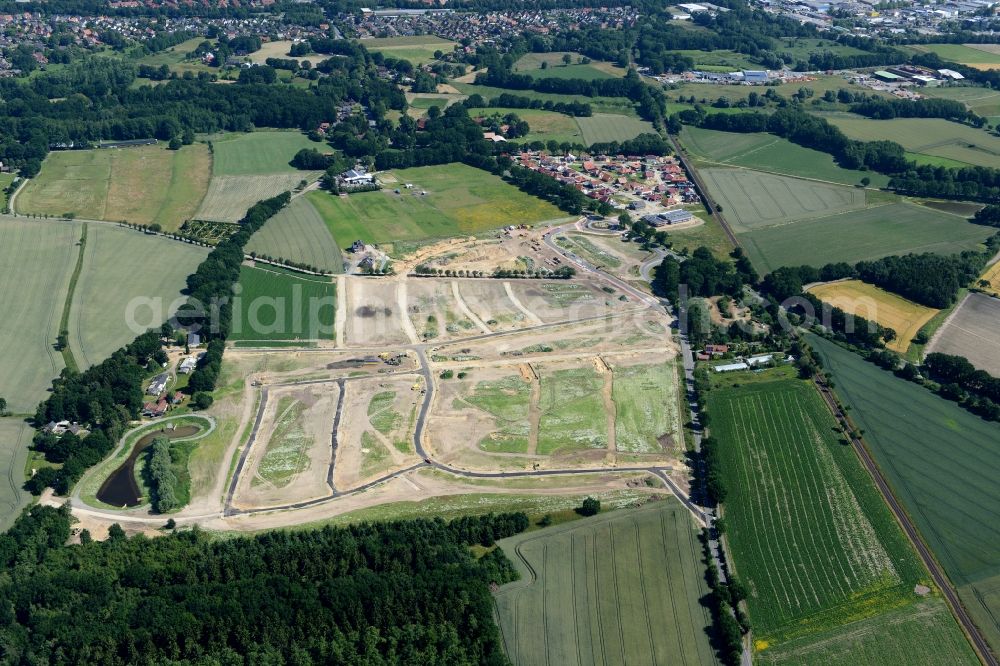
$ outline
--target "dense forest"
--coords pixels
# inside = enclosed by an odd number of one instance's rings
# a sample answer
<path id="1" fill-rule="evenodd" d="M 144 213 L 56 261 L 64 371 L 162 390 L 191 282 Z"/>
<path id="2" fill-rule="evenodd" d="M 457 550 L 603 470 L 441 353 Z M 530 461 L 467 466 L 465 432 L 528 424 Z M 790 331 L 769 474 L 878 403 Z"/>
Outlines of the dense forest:
<path id="1" fill-rule="evenodd" d="M 498 549 L 475 561 L 467 548 L 473 544 L 487 545 L 528 528 L 525 514 L 489 515 L 446 522 L 439 519 L 359 525 L 298 532 L 270 532 L 251 538 L 213 539 L 197 529 L 151 539 L 140 536 L 129 538 L 114 524 L 107 542 L 96 542 L 84 531 L 79 545 L 65 545 L 71 533 L 69 509 L 36 506 L 25 512 L 0 540 L 0 661 L 6 664 L 77 663 L 116 665 L 147 663 L 282 663 L 506 665 L 488 586 L 516 579 L 514 568 Z"/>

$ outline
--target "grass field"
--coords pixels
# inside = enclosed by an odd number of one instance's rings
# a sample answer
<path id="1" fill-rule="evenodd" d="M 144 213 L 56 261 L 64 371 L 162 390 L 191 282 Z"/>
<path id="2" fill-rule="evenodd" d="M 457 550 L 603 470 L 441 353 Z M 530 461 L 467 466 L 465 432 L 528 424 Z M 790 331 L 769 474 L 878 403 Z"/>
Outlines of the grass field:
<path id="1" fill-rule="evenodd" d="M 90 224 L 82 269 L 73 297 L 69 321 L 69 346 L 82 369 L 98 363 L 149 327 L 158 327 L 185 299 L 179 294 L 189 276 L 208 253 L 208 249 L 109 225 Z"/>
<path id="2" fill-rule="evenodd" d="M 390 436 L 394 429 L 401 423 L 403 416 L 392 408 L 396 395 L 395 391 L 384 391 L 373 395 L 367 407 L 367 413 L 369 421 L 376 430 L 386 436 Z"/>
<path id="3" fill-rule="evenodd" d="M 595 113 L 606 113 L 626 115 L 637 117 L 634 103 L 626 97 L 585 97 L 552 93 L 544 93 L 531 90 L 515 90 L 453 81 L 451 85 L 465 95 L 479 94 L 487 99 L 491 99 L 504 93 L 508 93 L 543 101 L 564 102 L 584 102 L 590 105 Z"/>
<path id="4" fill-rule="evenodd" d="M 888 182 L 888 177 L 874 172 L 863 172 L 840 168 L 829 154 L 800 146 L 780 137 L 764 133 L 753 133 L 749 134 L 725 132 L 689 126 L 685 126 L 681 134 L 681 140 L 691 155 L 706 163 L 745 167 L 757 170 L 854 186 L 864 177 L 869 177 L 872 187 L 884 187 Z"/>
<path id="5" fill-rule="evenodd" d="M 956 100 L 961 102 L 977 114 L 990 117 L 994 123 L 1000 115 L 1000 91 L 971 86 L 946 86 L 948 87 L 929 88 L 923 92 L 931 97 Z"/>
<path id="6" fill-rule="evenodd" d="M 914 601 L 913 585 L 927 576 L 852 449 L 839 442 L 834 419 L 811 384 L 797 379 L 781 379 L 733 388 L 716 388 L 709 393 L 708 411 L 712 418 L 712 435 L 718 438 L 728 496 L 726 502 L 727 536 L 737 575 L 749 589 L 748 602 L 758 648 L 830 629 Z"/>
<path id="7" fill-rule="evenodd" d="M 988 422 L 912 383 L 906 382 L 824 339 L 809 335 L 808 340 L 824 361 L 824 368 L 833 374 L 837 393 L 843 402 L 851 407 L 850 417 L 864 432 L 865 441 L 900 500 L 954 583 L 959 586 L 979 582 L 1000 574 L 1000 487 L 996 482 L 996 471 L 1000 466 L 1000 425 Z M 1000 607 L 993 607 L 994 618 L 1000 614 Z"/>
<path id="8" fill-rule="evenodd" d="M 261 175 L 226 176 L 215 176 L 211 178 L 206 196 L 195 215 L 195 219 L 222 222 L 237 222 L 244 216 L 249 208 L 259 201 L 294 189 L 303 179 L 308 180 L 317 176 L 316 172 L 298 172 L 292 173 Z"/>
<path id="9" fill-rule="evenodd" d="M 677 448 L 680 432 L 680 418 L 677 399 L 677 380 L 672 362 L 658 364 L 615 367 L 612 393 L 615 409 L 616 448 L 620 451 L 643 453 L 657 453 Z"/>
<path id="10" fill-rule="evenodd" d="M 508 225 L 527 224 L 565 216 L 553 205 L 521 192 L 498 177 L 478 169 L 457 163 L 430 167 L 420 167 L 391 172 L 390 177 L 396 179 L 402 194 L 394 194 L 395 185 L 388 183 L 383 191 L 353 194 L 347 197 L 336 197 L 324 192 L 310 192 L 307 196 L 325 220 L 339 247 L 349 246 L 356 238 L 372 243 L 386 243 L 423 240 L 475 234 Z M 412 183 L 415 188 L 408 190 L 400 187 L 405 183 Z M 418 193 L 422 190 L 428 192 L 424 197 Z"/>
<path id="11" fill-rule="evenodd" d="M 284 396 L 279 400 L 275 427 L 267 443 L 266 451 L 258 467 L 260 477 L 277 487 L 285 487 L 294 476 L 306 469 L 309 463 L 307 451 L 313 440 L 304 430 L 302 416 L 306 407 L 303 403 L 289 396 Z"/>
<path id="12" fill-rule="evenodd" d="M 519 73 L 528 74 L 536 78 L 567 78 L 594 80 L 623 77 L 626 71 L 610 63 L 599 61 L 593 61 L 587 64 L 581 64 L 581 55 L 577 53 L 558 51 L 543 53 L 527 53 L 516 62 L 513 70 Z M 563 56 L 568 53 L 572 62 L 568 65 L 564 64 Z M 542 63 L 546 63 L 546 68 L 542 70 Z"/>
<path id="13" fill-rule="evenodd" d="M 6 287 L 0 290 L 0 310 L 3 314 L 4 324 L 0 329 L 0 395 L 7 399 L 9 409 L 16 413 L 33 413 L 39 401 L 44 398 L 53 378 L 58 376 L 64 365 L 62 356 L 54 347 L 71 274 L 77 259 L 81 224 L 30 220 L 0 216 L 0 272 L 4 277 Z"/>
<path id="14" fill-rule="evenodd" d="M 586 142 L 585 138 L 577 119 L 563 114 L 544 110 L 506 108 L 490 107 L 491 108 L 469 109 L 470 115 L 488 117 L 496 113 L 503 115 L 513 113 L 529 124 L 530 132 L 520 141 L 545 141 L 554 140 L 559 142 L 582 143 Z"/>
<path id="15" fill-rule="evenodd" d="M 327 279 L 317 278 L 309 279 L 263 269 L 243 266 L 241 270 L 238 295 L 239 302 L 234 301 L 233 329 L 230 340 L 262 340 L 266 341 L 329 338 L 334 336 L 335 300 L 335 285 Z"/>
<path id="16" fill-rule="evenodd" d="M 799 179 L 743 169 L 710 168 L 701 170 L 701 174 L 712 195 L 723 207 L 723 213 L 737 233 L 773 225 L 779 225 L 863 208 L 867 202 L 865 190 L 837 185 Z"/>
<path id="17" fill-rule="evenodd" d="M 287 206 L 252 236 L 246 251 L 286 259 L 338 273 L 343 272 L 343 259 L 341 252 L 322 218 L 307 198 L 298 196 Z"/>
<path id="18" fill-rule="evenodd" d="M 975 666 L 979 662 L 964 636 L 956 624 L 947 606 L 940 598 L 932 597 L 908 606 L 885 613 L 876 617 L 852 623 L 818 636 L 792 641 L 781 646 L 758 653 L 755 660 L 758 664 L 780 666 L 813 666 L 819 664 L 826 666 L 892 666 L 896 664 L 920 664 L 924 666 Z"/>
<path id="19" fill-rule="evenodd" d="M 874 120 L 846 114 L 826 116 L 828 120 L 851 138 L 865 141 L 888 140 L 897 142 L 910 152 L 945 158 L 974 165 L 1000 169 L 1000 138 L 988 133 L 984 130 L 938 118 L 900 118 L 889 120 Z"/>
<path id="20" fill-rule="evenodd" d="M 477 382 L 472 393 L 465 397 L 466 402 L 486 412 L 493 417 L 496 429 L 492 435 L 483 438 L 477 445 L 483 450 L 493 452 L 523 453 L 528 450 L 528 440 L 530 427 L 529 414 L 529 403 L 531 395 L 531 386 L 519 376 L 510 376 L 498 380 Z"/>
<path id="21" fill-rule="evenodd" d="M 412 36 L 363 39 L 360 43 L 368 50 L 374 52 L 380 52 L 387 56 L 410 61 L 412 64 L 429 63 L 434 60 L 434 53 L 439 50 L 446 54 L 453 51 L 457 43 L 430 35 L 423 36 Z"/>
<path id="22" fill-rule="evenodd" d="M 196 144 L 172 152 L 164 146 L 144 146 L 128 148 L 53 152 L 45 159 L 41 172 L 24 187 L 16 202 L 19 213 L 60 216 L 71 213 L 78 218 L 130 222 L 136 224 L 159 224 L 164 230 L 175 230 L 193 216 L 206 193 L 211 161 L 206 145 Z"/>
<path id="23" fill-rule="evenodd" d="M 740 239 L 757 269 L 762 272 L 769 272 L 781 266 L 805 264 L 819 266 L 832 262 L 844 261 L 850 263 L 896 254 L 928 252 L 951 254 L 975 248 L 993 232 L 989 228 L 969 223 L 965 219 L 926 207 L 900 201 L 893 203 L 790 224 L 756 229 L 740 234 Z"/>
<path id="24" fill-rule="evenodd" d="M 302 133 L 295 131 L 257 131 L 241 134 L 230 134 L 212 139 L 213 153 L 213 176 L 224 176 L 260 175 L 282 173 L 303 173 L 290 166 L 289 162 L 300 149 L 306 148 L 323 149 L 323 144 L 311 141 Z"/>
<path id="25" fill-rule="evenodd" d="M 711 620 L 701 600 L 707 594 L 701 548 L 691 517 L 678 502 L 669 500 L 637 509 L 623 510 L 501 540 L 499 545 L 518 568 L 522 580 L 501 587 L 494 597 L 507 654 L 514 666 L 533 664 L 717 664 L 716 658 L 707 638 Z"/>
<path id="26" fill-rule="evenodd" d="M 595 113 L 591 116 L 577 118 L 577 122 L 582 130 L 585 144 L 589 145 L 599 142 L 625 141 L 644 133 L 655 133 L 652 123 L 632 117 L 615 114 Z"/>
<path id="27" fill-rule="evenodd" d="M 935 336 L 932 351 L 965 357 L 975 366 L 995 376 L 1000 376 L 1000 331 L 997 326 L 1000 321 L 1000 299 L 979 293 L 970 293 Z"/>
<path id="28" fill-rule="evenodd" d="M 858 280 L 847 280 L 817 285 L 809 289 L 811 293 L 826 303 L 894 330 L 898 337 L 886 346 L 893 351 L 905 353 L 917 332 L 933 317 L 937 314 L 938 310 L 915 303 L 899 296 Z"/>
<path id="29" fill-rule="evenodd" d="M 604 404 L 602 398 L 603 378 L 591 366 L 581 368 L 541 373 L 539 410 L 540 414 L 537 452 L 541 454 L 566 453 L 574 450 L 606 448 L 607 444 L 607 430 Z"/>
<path id="30" fill-rule="evenodd" d="M 945 60 L 962 64 L 979 69 L 987 69 L 1000 68 L 1000 53 L 992 53 L 974 44 L 967 45 L 955 44 L 923 44 L 910 46 L 911 50 L 922 52 L 933 52 Z"/>
<path id="31" fill-rule="evenodd" d="M 0 417 L 0 530 L 5 531 L 9 528 L 25 506 L 31 502 L 31 496 L 22 489 L 28 452 L 34 431 L 28 424 L 18 417 Z"/>

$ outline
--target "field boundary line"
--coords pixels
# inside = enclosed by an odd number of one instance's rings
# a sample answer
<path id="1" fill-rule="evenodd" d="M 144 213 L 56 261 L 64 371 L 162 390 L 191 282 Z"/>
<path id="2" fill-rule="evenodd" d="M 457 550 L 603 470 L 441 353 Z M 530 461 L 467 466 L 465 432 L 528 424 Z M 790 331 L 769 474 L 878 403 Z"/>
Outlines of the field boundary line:
<path id="1" fill-rule="evenodd" d="M 62 311 L 57 335 L 61 335 L 62 331 L 67 331 L 65 345 L 61 350 L 65 366 L 75 372 L 79 372 L 79 366 L 70 345 L 68 329 L 74 293 L 82 270 L 87 241 L 87 232 L 88 224 L 83 222 L 77 259 L 74 269 L 71 275 Z"/>

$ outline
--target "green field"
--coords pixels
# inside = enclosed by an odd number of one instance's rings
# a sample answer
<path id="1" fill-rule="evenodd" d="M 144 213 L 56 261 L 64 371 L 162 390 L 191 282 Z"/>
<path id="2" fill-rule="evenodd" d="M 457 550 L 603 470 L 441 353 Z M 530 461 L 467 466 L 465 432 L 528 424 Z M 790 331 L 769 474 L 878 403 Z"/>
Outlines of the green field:
<path id="1" fill-rule="evenodd" d="M 613 369 L 614 376 L 612 393 L 615 409 L 616 448 L 620 451 L 640 453 L 658 453 L 677 450 L 680 434 L 680 419 L 676 392 L 677 382 L 672 362 L 651 365 L 617 366 Z"/>
<path id="2" fill-rule="evenodd" d="M 806 219 L 822 217 L 862 208 L 867 204 L 866 191 L 857 188 L 800 179 L 744 169 L 710 168 L 700 172 L 713 198 L 723 206 L 723 215 L 737 233 L 774 225 L 781 225 Z"/>
<path id="3" fill-rule="evenodd" d="M 4 324 L 0 329 L 0 393 L 8 402 L 9 409 L 16 413 L 33 413 L 39 401 L 44 398 L 53 378 L 59 375 L 64 366 L 63 357 L 54 348 L 71 274 L 77 259 L 81 225 L 77 223 L 36 221 L 0 216 L 0 271 L 4 276 L 6 288 L 0 289 L 0 310 L 3 314 Z"/>
<path id="4" fill-rule="evenodd" d="M 840 443 L 834 419 L 812 385 L 796 378 L 711 390 L 708 401 L 712 435 L 717 437 L 728 494 L 725 506 L 728 542 L 737 576 L 747 586 L 749 610 L 758 647 L 811 635 L 915 601 L 914 585 L 928 577 L 851 448 Z"/>
<path id="5" fill-rule="evenodd" d="M 233 329 L 230 338 L 235 341 L 244 340 L 264 341 L 287 340 L 330 339 L 334 336 L 335 300 L 335 286 L 329 279 L 298 277 L 291 274 L 244 266 L 241 269 L 238 294 L 239 301 L 234 301 Z"/>
<path id="6" fill-rule="evenodd" d="M 205 248 L 104 224 L 90 224 L 81 274 L 74 293 L 69 320 L 69 344 L 74 356 L 81 369 L 94 365 L 150 327 L 158 327 L 186 299 L 179 293 L 185 286 L 185 280 L 209 253 Z"/>
<path id="7" fill-rule="evenodd" d="M 323 144 L 310 141 L 302 132 L 292 131 L 257 131 L 247 133 L 226 135 L 212 139 L 213 153 L 213 176 L 260 175 L 297 172 L 295 168 L 289 165 L 290 161 L 300 149 L 311 148 L 323 151 Z"/>
<path id="8" fill-rule="evenodd" d="M 495 380 L 478 382 L 471 393 L 464 397 L 464 401 L 486 412 L 494 419 L 495 431 L 481 440 L 477 445 L 484 451 L 496 452 L 523 453 L 527 452 L 530 427 L 529 406 L 532 386 L 517 375 Z M 457 401 L 455 407 L 459 409 L 464 407 L 461 401 Z"/>
<path id="9" fill-rule="evenodd" d="M 615 114 L 595 113 L 591 116 L 577 118 L 577 122 L 582 130 L 585 144 L 589 145 L 600 142 L 626 141 L 644 133 L 655 133 L 652 123 L 632 117 Z"/>
<path id="10" fill-rule="evenodd" d="M 694 61 L 696 69 L 715 72 L 729 72 L 747 69 L 760 69 L 760 65 L 746 55 L 730 50 L 723 49 L 709 50 L 691 50 L 679 49 L 672 52 L 678 55 L 690 56 Z"/>
<path id="11" fill-rule="evenodd" d="M 537 453 L 542 454 L 559 454 L 588 449 L 604 449 L 607 445 L 607 424 L 602 396 L 603 378 L 590 365 L 576 369 L 559 370 L 541 373 L 539 407 L 541 414 L 539 425 Z"/>
<path id="12" fill-rule="evenodd" d="M 34 431 L 23 419 L 16 417 L 2 417 L 0 421 L 0 531 L 6 531 L 18 516 L 23 508 L 31 502 L 31 496 L 21 488 L 24 482 L 25 466 L 28 456 L 28 451 Z"/>
<path id="13" fill-rule="evenodd" d="M 910 46 L 911 50 L 922 52 L 931 52 L 936 54 L 944 60 L 972 66 L 977 65 L 994 65 L 1000 69 L 1000 54 L 992 53 L 987 50 L 975 47 L 978 45 L 946 44 L 923 44 Z"/>
<path id="14" fill-rule="evenodd" d="M 325 192 L 310 192 L 307 196 L 327 223 L 339 247 L 349 246 L 356 238 L 371 243 L 392 243 L 402 241 L 415 241 L 475 234 L 508 225 L 527 224 L 563 217 L 563 213 L 553 205 L 522 192 L 493 174 L 462 164 L 454 164 L 398 170 L 380 178 L 386 183 L 382 191 L 353 194 L 346 197 L 333 196 Z M 404 183 L 413 183 L 413 189 L 404 189 Z M 392 192 L 398 186 L 400 194 Z"/>
<path id="15" fill-rule="evenodd" d="M 855 186 L 866 175 L 871 181 L 871 187 L 885 187 L 888 183 L 888 177 L 874 172 L 863 172 L 840 168 L 829 154 L 803 147 L 777 136 L 764 133 L 753 133 L 749 134 L 725 132 L 689 126 L 685 126 L 681 134 L 681 140 L 691 155 L 701 161 L 712 164 L 738 166 L 757 170 Z"/>
<path id="16" fill-rule="evenodd" d="M 343 272 L 343 258 L 340 251 L 322 218 L 307 198 L 297 197 L 251 237 L 247 247 L 248 252 L 280 258 L 317 267 L 323 270 L 338 273 Z"/>
<path id="17" fill-rule="evenodd" d="M 968 164 L 1000 169 L 1000 138 L 984 130 L 938 118 L 898 118 L 890 120 L 874 120 L 847 114 L 827 115 L 828 120 L 839 128 L 849 137 L 864 141 L 889 140 L 897 142 L 910 152 L 945 158 Z"/>
<path id="18" fill-rule="evenodd" d="M 606 113 L 628 115 L 636 118 L 635 103 L 625 97 L 587 97 L 554 93 L 544 93 L 531 90 L 515 90 L 453 81 L 451 85 L 465 95 L 479 94 L 488 99 L 507 93 L 542 101 L 565 102 L 582 102 L 590 104 L 595 113 Z"/>
<path id="19" fill-rule="evenodd" d="M 368 51 L 379 52 L 386 56 L 407 60 L 414 64 L 429 63 L 434 60 L 434 53 L 439 50 L 446 54 L 453 51 L 457 43 L 430 35 L 423 36 L 411 36 L 363 39 L 361 43 Z"/>
<path id="20" fill-rule="evenodd" d="M 971 110 L 980 115 L 990 117 L 994 124 L 1000 114 L 1000 91 L 972 86 L 946 86 L 948 87 L 929 88 L 922 91 L 929 97 L 958 100 L 964 104 Z"/>
<path id="21" fill-rule="evenodd" d="M 710 665 L 718 663 L 708 638 L 712 618 L 701 601 L 708 593 L 704 580 L 705 565 L 692 518 L 679 503 L 671 499 L 636 509 L 623 510 L 501 540 L 499 545 L 519 570 L 522 580 L 501 587 L 494 597 L 507 655 L 515 666 L 534 664 L 689 664 Z"/>
<path id="22" fill-rule="evenodd" d="M 293 173 L 287 173 L 263 175 L 215 176 L 211 178 L 206 196 L 195 215 L 195 219 L 222 222 L 237 222 L 244 216 L 249 208 L 259 201 L 293 190 L 302 180 L 312 180 L 318 176 L 318 172 L 297 171 Z"/>
<path id="23" fill-rule="evenodd" d="M 822 266 L 830 262 L 844 261 L 850 263 L 896 254 L 929 252 L 951 254 L 975 248 L 993 232 L 990 228 L 969 223 L 966 219 L 927 207 L 902 201 L 800 222 L 755 229 L 738 236 L 755 266 L 762 272 L 769 272 L 781 266 L 804 265 Z"/>
<path id="24" fill-rule="evenodd" d="M 563 57 L 568 52 L 558 51 L 542 53 L 529 53 L 523 56 L 515 63 L 514 70 L 519 73 L 528 74 L 535 78 L 554 78 L 595 80 L 624 77 L 626 71 L 609 63 L 599 61 L 593 61 L 587 64 L 581 64 L 581 54 L 569 52 L 572 62 L 568 65 L 564 64 Z M 546 63 L 546 68 L 542 70 L 542 63 Z"/>
<path id="25" fill-rule="evenodd" d="M 302 415 L 306 408 L 303 403 L 290 396 L 285 396 L 280 399 L 276 408 L 275 426 L 257 470 L 261 478 L 277 487 L 284 487 L 299 473 L 305 470 L 309 464 L 307 451 L 313 440 L 311 436 L 304 430 Z"/>
<path id="26" fill-rule="evenodd" d="M 488 117 L 498 113 L 502 115 L 513 113 L 529 124 L 530 133 L 518 140 L 524 142 L 554 140 L 558 142 L 585 143 L 584 133 L 578 123 L 579 119 L 559 113 L 544 110 L 489 107 L 468 110 L 472 117 L 481 116 Z"/>
<path id="27" fill-rule="evenodd" d="M 207 146 L 197 143 L 172 152 L 163 145 L 110 149 L 51 152 L 44 161 L 41 172 L 26 185 L 16 199 L 18 213 L 57 216 L 71 214 L 84 219 L 126 221 L 135 224 L 159 224 L 164 230 L 175 230 L 194 215 L 206 193 L 211 162 Z"/>
<path id="28" fill-rule="evenodd" d="M 780 666 L 813 666 L 819 664 L 826 666 L 894 666 L 898 664 L 919 664 L 923 666 L 976 666 L 979 662 L 966 639 L 956 624 L 946 604 L 940 598 L 932 597 L 876 617 L 852 623 L 814 637 L 796 640 L 758 653 L 755 659 L 757 664 Z"/>
<path id="29" fill-rule="evenodd" d="M 186 57 L 191 53 L 203 42 L 207 40 L 200 36 L 188 40 L 162 51 L 144 56 L 136 61 L 138 63 L 158 67 L 165 64 L 169 67 L 171 71 L 182 75 L 186 72 L 191 72 L 195 74 L 202 72 L 219 72 L 218 68 L 214 68 L 204 64 L 198 59 L 190 60 Z M 145 78 L 139 81 L 148 82 Z"/>
<path id="30" fill-rule="evenodd" d="M 370 423 L 377 431 L 388 437 L 400 424 L 403 418 L 401 414 L 393 409 L 396 393 L 392 391 L 384 391 L 373 395 L 367 407 L 367 415 Z"/>

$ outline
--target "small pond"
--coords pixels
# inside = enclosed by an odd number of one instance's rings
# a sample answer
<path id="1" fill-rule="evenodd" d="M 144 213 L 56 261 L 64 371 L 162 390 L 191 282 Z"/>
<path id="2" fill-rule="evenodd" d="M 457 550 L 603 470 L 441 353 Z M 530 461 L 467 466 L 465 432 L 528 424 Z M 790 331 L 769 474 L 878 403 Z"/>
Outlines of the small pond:
<path id="1" fill-rule="evenodd" d="M 107 505 L 118 507 L 132 507 L 142 503 L 141 490 L 136 479 L 135 464 L 139 457 L 152 443 L 156 438 L 165 437 L 172 440 L 192 437 L 203 430 L 198 425 L 183 425 L 172 428 L 165 428 L 148 433 L 138 440 L 127 460 L 107 478 L 96 494 L 97 499 Z"/>

